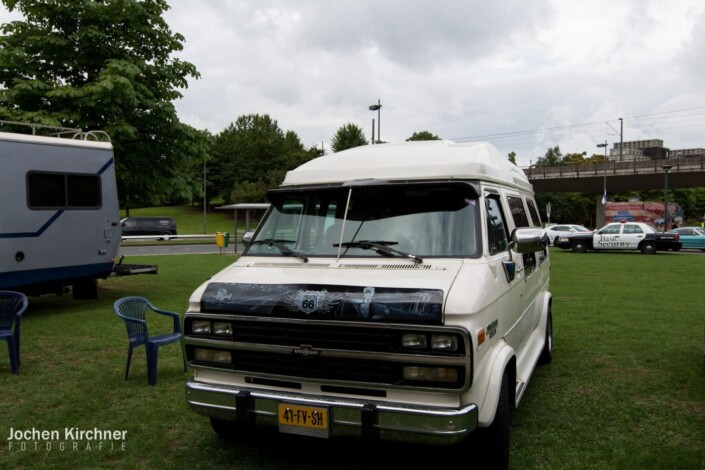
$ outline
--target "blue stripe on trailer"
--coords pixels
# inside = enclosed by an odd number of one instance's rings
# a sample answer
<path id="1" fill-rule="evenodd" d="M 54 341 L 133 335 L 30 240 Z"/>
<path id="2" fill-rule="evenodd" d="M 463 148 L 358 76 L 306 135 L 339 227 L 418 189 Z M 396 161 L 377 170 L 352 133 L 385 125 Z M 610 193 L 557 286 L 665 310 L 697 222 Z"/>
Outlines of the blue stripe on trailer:
<path id="1" fill-rule="evenodd" d="M 43 225 L 37 231 L 33 232 L 26 232 L 4 233 L 0 233 L 0 238 L 32 238 L 41 236 L 46 229 L 50 226 L 63 214 L 64 210 L 63 209 L 58 211 Z"/>

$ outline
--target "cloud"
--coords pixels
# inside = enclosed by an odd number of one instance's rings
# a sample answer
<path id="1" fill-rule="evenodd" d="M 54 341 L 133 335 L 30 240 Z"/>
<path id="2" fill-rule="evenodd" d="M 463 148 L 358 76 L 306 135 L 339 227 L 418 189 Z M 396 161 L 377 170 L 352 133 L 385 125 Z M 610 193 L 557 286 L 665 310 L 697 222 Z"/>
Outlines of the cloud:
<path id="1" fill-rule="evenodd" d="M 165 17 L 172 30 L 185 36 L 184 50 L 175 55 L 196 65 L 203 78 L 191 81 L 176 106 L 183 122 L 218 133 L 242 114 L 269 114 L 283 129 L 296 131 L 305 145 L 328 145 L 338 128 L 349 121 L 361 126 L 369 136 L 376 115 L 367 108 L 381 99 L 381 139 L 402 142 L 414 132 L 427 130 L 444 138 L 463 140 L 475 138 L 491 141 L 504 155 L 515 150 L 520 164 L 527 164 L 558 144 L 564 153 L 595 152 L 597 143 L 618 141 L 618 117 L 624 118 L 624 139 L 661 138 L 671 148 L 705 147 L 702 130 L 705 125 L 705 4 L 700 0 L 640 0 L 572 2 L 561 0 L 493 1 L 465 0 L 306 1 L 286 0 L 175 0 Z"/>

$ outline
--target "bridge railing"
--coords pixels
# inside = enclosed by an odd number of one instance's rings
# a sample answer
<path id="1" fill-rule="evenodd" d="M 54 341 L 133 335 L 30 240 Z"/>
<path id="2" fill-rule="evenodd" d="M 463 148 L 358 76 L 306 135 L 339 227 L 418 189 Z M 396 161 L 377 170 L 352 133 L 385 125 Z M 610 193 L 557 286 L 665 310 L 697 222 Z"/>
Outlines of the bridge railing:
<path id="1" fill-rule="evenodd" d="M 609 162 L 566 165 L 544 166 L 534 166 L 524 169 L 525 174 L 531 179 L 543 179 L 569 177 L 592 176 L 625 174 L 637 174 L 663 172 L 662 166 L 666 164 L 672 165 L 671 172 L 688 171 L 705 171 L 705 156 L 696 156 L 665 159 L 643 160 L 637 160 L 626 162 L 607 161 Z"/>

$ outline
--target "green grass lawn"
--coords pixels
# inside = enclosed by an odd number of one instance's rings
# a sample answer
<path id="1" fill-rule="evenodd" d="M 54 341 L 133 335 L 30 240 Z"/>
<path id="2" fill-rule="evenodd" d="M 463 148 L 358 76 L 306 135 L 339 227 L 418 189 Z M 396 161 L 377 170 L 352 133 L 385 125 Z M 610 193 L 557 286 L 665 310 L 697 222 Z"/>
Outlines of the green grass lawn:
<path id="1" fill-rule="evenodd" d="M 190 375 L 183 373 L 180 348 L 173 344 L 160 349 L 157 387 L 148 387 L 143 349 L 135 352 L 128 382 L 123 378 L 128 343 L 124 324 L 112 312 L 112 302 L 125 295 L 145 295 L 159 307 L 184 313 L 191 292 L 204 280 L 234 260 L 233 256 L 215 255 L 140 257 L 139 262 L 159 265 L 159 274 L 107 279 L 99 283 L 99 299 L 74 302 L 69 296 L 32 298 L 22 323 L 22 362 L 20 375 L 11 375 L 5 343 L 0 344 L 0 468 L 189 468 L 294 469 L 370 468 L 376 451 L 383 452 L 393 468 L 445 468 L 446 449 L 300 438 L 259 431 L 238 441 L 222 441 L 212 432 L 207 419 L 191 412 L 185 401 L 185 382 Z M 705 469 L 705 371 L 703 363 L 705 256 L 697 254 L 588 253 L 580 255 L 552 249 L 552 290 L 554 297 L 555 358 L 551 364 L 537 368 L 522 402 L 511 418 L 511 468 L 590 468 Z M 11 430 L 56 430 L 63 435 L 66 429 L 126 431 L 125 440 L 99 442 L 63 440 L 7 440 Z M 474 457 L 468 454 L 466 463 L 448 462 L 449 468 L 470 467 Z M 167 329 L 166 322 L 151 322 L 151 329 Z"/>

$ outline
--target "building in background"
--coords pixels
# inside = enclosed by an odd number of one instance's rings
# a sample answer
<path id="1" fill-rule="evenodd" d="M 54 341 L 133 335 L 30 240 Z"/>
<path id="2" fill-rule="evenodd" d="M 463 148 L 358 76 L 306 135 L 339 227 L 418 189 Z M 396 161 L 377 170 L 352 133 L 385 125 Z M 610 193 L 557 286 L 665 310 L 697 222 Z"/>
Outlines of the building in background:
<path id="1" fill-rule="evenodd" d="M 669 158 L 705 157 L 705 149 L 701 148 L 671 150 L 668 148 L 664 147 L 664 141 L 660 139 L 645 140 L 625 142 L 622 144 L 616 141 L 610 151 L 608 159 L 615 161 L 629 161 L 657 160 Z"/>

